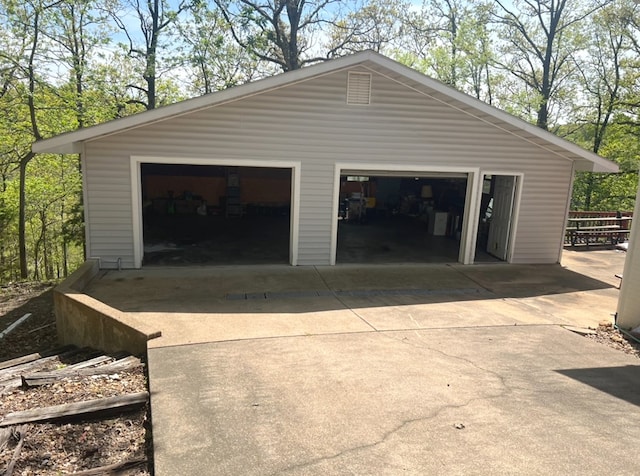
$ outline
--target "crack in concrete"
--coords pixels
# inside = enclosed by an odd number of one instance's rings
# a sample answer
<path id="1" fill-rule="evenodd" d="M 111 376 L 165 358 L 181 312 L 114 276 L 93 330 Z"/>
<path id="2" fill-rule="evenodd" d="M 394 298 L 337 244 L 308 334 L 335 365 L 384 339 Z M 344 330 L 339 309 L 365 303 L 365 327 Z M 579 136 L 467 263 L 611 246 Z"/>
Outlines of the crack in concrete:
<path id="1" fill-rule="evenodd" d="M 451 354 L 431 346 L 427 342 L 420 333 L 420 329 L 412 331 L 418 337 L 423 345 L 416 345 L 415 343 L 389 335 L 384 336 L 406 345 L 409 345 L 415 348 L 427 349 L 443 356 L 463 362 L 482 372 L 485 372 L 495 377 L 505 389 L 509 389 L 504 377 L 495 371 L 481 366 L 469 359 L 458 355 Z"/>
<path id="2" fill-rule="evenodd" d="M 487 293 L 484 289 L 472 288 L 442 289 L 414 288 L 400 288 L 396 289 L 367 289 L 345 290 L 333 290 L 329 289 L 323 290 L 289 291 L 263 291 L 236 293 L 227 293 L 225 296 L 226 300 L 233 301 L 256 300 L 267 300 L 324 297 L 368 297 L 407 296 L 452 296 L 456 295 L 461 296 L 472 295 L 470 296 L 484 295 L 493 296 L 493 293 Z"/>
<path id="3" fill-rule="evenodd" d="M 494 291 L 484 285 L 479 281 L 471 276 L 465 273 L 463 269 L 461 267 L 457 266 L 448 265 L 450 269 L 452 269 L 469 280 L 474 283 L 487 292 L 496 295 Z"/>
<path id="4" fill-rule="evenodd" d="M 281 474 L 288 473 L 342 457 L 348 454 L 370 449 L 374 448 L 383 444 L 389 440 L 393 435 L 401 431 L 408 426 L 417 423 L 429 421 L 434 419 L 447 410 L 464 408 L 477 401 L 484 401 L 502 398 L 511 393 L 511 390 L 507 384 L 505 378 L 495 371 L 480 366 L 476 363 L 466 358 L 448 353 L 430 346 L 425 342 L 423 337 L 417 330 L 413 332 L 422 340 L 423 345 L 419 346 L 414 343 L 388 335 L 387 331 L 378 332 L 389 338 L 406 345 L 410 345 L 416 348 L 425 348 L 432 351 L 453 359 L 461 361 L 471 366 L 476 369 L 489 374 L 496 378 L 502 389 L 495 394 L 471 398 L 464 402 L 459 404 L 451 404 L 442 406 L 429 415 L 402 421 L 399 425 L 384 433 L 381 438 L 374 442 L 349 448 L 332 455 L 321 457 L 280 470 L 276 473 L 271 474 Z"/>
<path id="5" fill-rule="evenodd" d="M 512 298 L 503 298 L 505 302 L 520 308 L 533 310 L 536 313 L 541 314 L 553 320 L 559 320 L 564 322 L 553 323 L 555 325 L 567 325 L 567 320 L 560 318 L 554 314 L 545 310 L 528 303 L 522 301 L 522 299 Z"/>
<path id="6" fill-rule="evenodd" d="M 335 454 L 316 458 L 310 461 L 293 465 L 270 474 L 284 474 L 310 467 L 325 462 L 337 459 L 341 457 L 349 454 L 372 449 L 385 443 L 394 435 L 410 425 L 435 419 L 442 413 L 448 410 L 464 408 L 477 401 L 490 400 L 500 398 L 506 395 L 507 391 L 498 394 L 472 398 L 461 404 L 455 404 L 445 405 L 438 409 L 430 415 L 406 420 L 402 421 L 399 425 L 384 433 L 380 439 L 372 443 L 360 445 L 345 449 Z"/>
<path id="7" fill-rule="evenodd" d="M 349 306 L 334 292 L 332 290 L 326 281 L 324 277 L 320 272 L 316 266 L 314 266 L 314 269 L 327 290 L 333 294 L 336 300 L 342 304 L 344 308 L 348 310 L 359 319 L 366 325 L 371 328 L 375 332 L 379 332 L 379 330 L 369 322 L 361 315 L 354 310 L 351 306 Z"/>

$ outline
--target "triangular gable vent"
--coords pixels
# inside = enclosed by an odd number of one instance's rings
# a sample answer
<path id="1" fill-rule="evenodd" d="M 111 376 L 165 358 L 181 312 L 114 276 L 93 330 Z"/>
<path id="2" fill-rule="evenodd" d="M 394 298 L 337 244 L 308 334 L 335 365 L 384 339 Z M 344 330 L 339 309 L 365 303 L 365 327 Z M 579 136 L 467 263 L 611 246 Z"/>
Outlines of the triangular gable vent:
<path id="1" fill-rule="evenodd" d="M 347 104 L 352 105 L 370 105 L 371 89 L 371 85 L 372 77 L 371 73 L 353 72 L 348 72 L 347 99 Z"/>

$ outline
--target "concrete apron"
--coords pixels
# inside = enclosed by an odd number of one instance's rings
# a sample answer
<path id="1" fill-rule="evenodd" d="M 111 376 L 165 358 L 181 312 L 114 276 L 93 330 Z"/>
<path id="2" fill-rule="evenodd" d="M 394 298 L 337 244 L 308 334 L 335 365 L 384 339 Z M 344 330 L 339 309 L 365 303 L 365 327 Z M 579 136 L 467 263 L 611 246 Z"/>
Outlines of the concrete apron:
<path id="1" fill-rule="evenodd" d="M 602 320 L 611 320 L 616 307 L 618 291 L 612 283 L 593 279 L 558 266 L 494 265 L 472 266 L 450 265 L 344 266 L 311 268 L 280 266 L 176 268 L 147 268 L 143 270 L 105 273 L 88 287 L 86 293 L 162 331 L 162 337 L 149 341 L 149 348 L 210 342 L 273 337 L 481 326 L 548 325 L 552 324 L 594 328 Z"/>

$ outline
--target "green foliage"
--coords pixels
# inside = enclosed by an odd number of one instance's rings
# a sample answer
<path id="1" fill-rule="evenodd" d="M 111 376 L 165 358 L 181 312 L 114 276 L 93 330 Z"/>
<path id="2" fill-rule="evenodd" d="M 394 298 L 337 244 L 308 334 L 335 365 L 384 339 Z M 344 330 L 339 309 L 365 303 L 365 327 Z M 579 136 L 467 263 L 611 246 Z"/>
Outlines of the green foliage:
<path id="1" fill-rule="evenodd" d="M 581 172 L 577 174 L 575 179 L 572 200 L 572 210 L 584 210 L 607 211 L 613 210 L 624 211 L 630 211 L 634 209 L 638 183 L 638 172 L 640 168 L 640 138 L 637 133 L 637 128 L 626 125 L 614 124 L 608 128 L 603 144 L 599 151 L 601 155 L 617 163 L 621 169 L 619 174 L 606 174 Z M 581 145 L 588 146 L 590 136 L 589 129 L 593 133 L 593 128 L 582 128 L 574 134 L 575 141 Z"/>
<path id="2" fill-rule="evenodd" d="M 76 156 L 69 156 L 39 155 L 29 163 L 26 179 L 27 206 L 25 219 L 28 236 L 28 252 L 33 279 L 51 279 L 63 276 L 82 262 L 82 237 L 78 229 L 70 225 L 77 221 L 81 194 L 81 180 Z M 7 184 L 6 190 L 0 194 L 0 202 L 4 205 L 0 214 L 0 221 L 3 225 L 0 229 L 0 238 L 2 242 L 0 249 L 0 281 L 9 281 L 18 279 L 18 271 L 15 267 L 18 243 L 17 239 L 18 179 L 15 175 Z"/>
<path id="3" fill-rule="evenodd" d="M 405 27 L 408 13 L 411 7 L 410 3 L 403 0 L 371 0 L 360 8 L 356 9 L 344 18 L 331 24 L 330 39 L 327 44 L 327 48 L 332 56 L 339 56 L 368 49 L 387 55 L 393 55 L 397 52 L 405 51 Z"/>
<path id="4" fill-rule="evenodd" d="M 176 51 L 178 55 L 175 59 L 180 66 L 188 68 L 190 72 L 188 92 L 197 95 L 209 93 L 245 83 L 260 74 L 258 59 L 248 51 L 240 47 L 233 39 L 230 26 L 218 10 L 211 10 L 208 5 L 203 4 L 194 9 L 191 18 L 180 21 L 177 25 L 180 39 L 176 44 Z M 258 46 L 253 43 L 254 48 Z"/>

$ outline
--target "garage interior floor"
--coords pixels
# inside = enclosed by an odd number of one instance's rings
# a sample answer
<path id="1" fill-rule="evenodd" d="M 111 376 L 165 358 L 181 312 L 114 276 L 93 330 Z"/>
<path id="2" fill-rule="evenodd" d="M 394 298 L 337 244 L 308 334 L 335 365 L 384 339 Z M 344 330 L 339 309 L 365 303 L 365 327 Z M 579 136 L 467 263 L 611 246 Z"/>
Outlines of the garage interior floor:
<path id="1" fill-rule="evenodd" d="M 290 218 L 286 216 L 246 216 L 239 218 L 228 218 L 216 216 L 175 215 L 170 217 L 164 216 L 158 224 L 149 219 L 145 225 L 145 265 L 173 266 L 192 265 L 285 264 L 289 262 L 289 230 Z M 407 216 L 395 216 L 370 220 L 365 223 L 339 221 L 337 264 L 369 263 L 454 263 L 458 261 L 459 240 L 448 237 L 427 235 L 425 223 Z M 499 260 L 478 249 L 476 253 L 476 262 L 490 262 Z"/>
<path id="2" fill-rule="evenodd" d="M 159 224 L 151 224 L 145 232 L 145 244 L 144 265 L 175 266 L 188 265 L 283 264 L 289 263 L 289 224 L 290 220 L 288 216 L 251 216 L 227 218 L 220 216 L 175 215 L 163 217 Z"/>
<path id="3" fill-rule="evenodd" d="M 457 263 L 458 259 L 460 242 L 454 238 L 443 236 L 435 236 L 427 234 L 425 223 L 412 217 L 399 215 L 386 218 L 378 218 L 362 224 L 355 222 L 339 222 L 338 245 L 336 262 L 340 264 L 373 263 L 377 264 L 390 263 Z M 499 260 L 485 252 L 476 250 L 476 262 L 498 262 Z"/>

